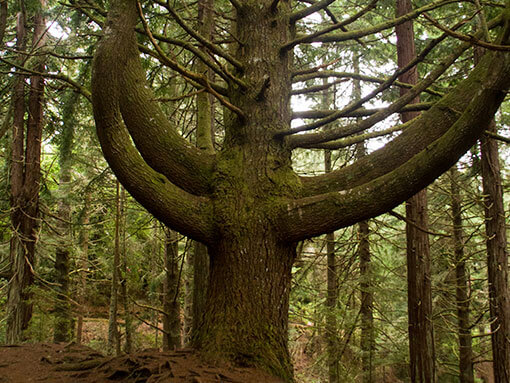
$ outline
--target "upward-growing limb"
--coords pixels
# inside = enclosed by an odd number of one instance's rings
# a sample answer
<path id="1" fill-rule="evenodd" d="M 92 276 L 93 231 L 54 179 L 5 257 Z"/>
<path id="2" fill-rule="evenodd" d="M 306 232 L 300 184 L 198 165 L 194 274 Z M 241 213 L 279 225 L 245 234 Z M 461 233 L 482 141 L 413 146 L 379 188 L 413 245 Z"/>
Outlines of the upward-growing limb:
<path id="1" fill-rule="evenodd" d="M 94 108 L 96 120 L 104 119 L 103 113 L 107 113 L 107 109 L 102 104 L 106 105 L 112 102 L 116 102 L 115 108 L 120 112 L 119 118 L 124 122 L 139 152 L 148 165 L 165 176 L 173 183 L 189 193 L 199 195 L 207 194 L 211 187 L 210 182 L 214 157 L 203 153 L 184 140 L 175 130 L 157 104 L 154 96 L 145 81 L 145 73 L 141 65 L 134 30 L 138 20 L 138 14 L 135 0 L 113 2 L 105 29 L 104 36 L 97 49 L 94 64 L 94 83 L 93 90 L 94 106 L 102 105 Z M 115 100 L 108 100 L 114 96 Z"/>
<path id="2" fill-rule="evenodd" d="M 469 77 L 454 90 L 423 115 L 402 134 L 389 144 L 354 164 L 339 171 L 304 182 L 303 189 L 304 198 L 282 202 L 280 216 L 281 224 L 280 229 L 284 238 L 294 241 L 329 232 L 336 229 L 385 212 L 423 188 L 445 171 L 463 154 L 472 146 L 483 132 L 502 101 L 510 85 L 510 55 L 499 52 L 493 52 L 485 57 Z"/>

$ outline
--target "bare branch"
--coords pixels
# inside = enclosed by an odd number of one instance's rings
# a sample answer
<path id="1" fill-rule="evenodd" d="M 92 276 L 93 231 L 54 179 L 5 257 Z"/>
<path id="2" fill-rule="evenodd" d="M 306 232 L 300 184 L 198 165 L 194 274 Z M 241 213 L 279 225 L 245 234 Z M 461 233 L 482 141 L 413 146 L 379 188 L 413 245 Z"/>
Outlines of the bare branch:
<path id="1" fill-rule="evenodd" d="M 467 35 L 460 33 L 454 31 L 441 25 L 441 24 L 426 14 L 423 16 L 433 25 L 437 28 L 450 36 L 460 40 L 465 41 L 473 45 L 476 45 L 485 48 L 489 50 L 504 51 L 510 51 L 510 45 L 502 45 L 490 43 L 484 41 L 472 35 Z"/>
<path id="2" fill-rule="evenodd" d="M 285 45 L 282 49 L 287 50 L 303 42 L 306 42 L 307 39 L 323 35 L 330 32 L 340 29 L 347 33 L 348 33 L 344 26 L 352 23 L 367 13 L 375 7 L 378 1 L 379 0 L 371 0 L 373 1 L 360 11 L 354 15 L 333 25 L 315 33 L 297 39 Z"/>
<path id="3" fill-rule="evenodd" d="M 485 130 L 484 134 L 489 137 L 500 141 L 505 143 L 510 144 L 510 138 L 505 137 L 501 135 Z"/>
<path id="4" fill-rule="evenodd" d="M 301 82 L 310 80 L 316 78 L 328 78 L 332 77 L 337 78 L 342 78 L 357 79 L 363 81 L 377 83 L 381 84 L 388 80 L 387 78 L 382 78 L 371 76 L 355 73 L 347 72 L 325 71 L 316 72 L 304 75 L 298 75 L 293 78 L 293 82 Z M 392 85 L 404 88 L 411 88 L 414 86 L 412 84 L 404 83 L 400 81 L 395 80 Z M 427 89 L 423 91 L 432 95 L 442 97 L 444 93 L 431 89 Z"/>
<path id="5" fill-rule="evenodd" d="M 319 31 L 310 35 L 300 36 L 295 40 L 288 43 L 281 49 L 289 49 L 297 44 L 306 43 L 321 42 L 326 43 L 339 42 L 356 39 L 369 35 L 377 33 L 387 29 L 392 28 L 407 21 L 415 19 L 423 13 L 443 6 L 451 3 L 458 2 L 454 0 L 440 0 L 416 9 L 409 13 L 400 17 L 378 24 L 368 28 L 333 34 L 327 34 L 330 30 Z"/>
<path id="6" fill-rule="evenodd" d="M 293 136 L 290 140 L 291 145 L 295 147 L 302 147 L 338 139 L 364 130 L 383 120 L 392 114 L 398 112 L 403 107 L 413 100 L 416 96 L 438 79 L 463 52 L 469 48 L 469 44 L 464 43 L 459 47 L 432 71 L 426 78 L 421 81 L 407 93 L 400 97 L 388 107 L 376 113 L 370 117 L 356 124 L 341 127 L 323 132 L 305 135 L 299 135 Z M 340 114 L 351 111 L 357 109 L 358 106 L 353 109 L 347 107 L 330 116 L 311 124 L 298 128 L 294 129 L 294 131 L 301 129 L 312 127 L 312 129 L 326 124 L 339 118 Z"/>
<path id="7" fill-rule="evenodd" d="M 307 110 L 309 111 L 292 112 L 292 119 L 315 119 L 324 118 L 329 116 L 337 112 L 337 110 Z M 340 117 L 344 118 L 363 117 L 370 116 L 379 112 L 385 108 L 372 108 L 370 109 L 360 108 L 345 114 Z M 422 103 L 416 103 L 407 105 L 402 108 L 399 112 L 420 111 L 427 110 L 431 108 L 434 103 L 428 102 Z"/>
<path id="8" fill-rule="evenodd" d="M 322 9 L 324 9 L 336 0 L 322 0 L 308 7 L 293 13 L 290 17 L 290 22 L 293 23 L 310 15 Z"/>

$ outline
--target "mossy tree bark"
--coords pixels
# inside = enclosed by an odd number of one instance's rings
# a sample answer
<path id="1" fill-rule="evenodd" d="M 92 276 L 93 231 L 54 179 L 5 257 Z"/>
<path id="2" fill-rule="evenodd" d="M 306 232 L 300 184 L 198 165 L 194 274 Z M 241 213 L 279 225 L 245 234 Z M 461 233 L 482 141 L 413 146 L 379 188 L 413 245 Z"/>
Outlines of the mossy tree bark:
<path id="1" fill-rule="evenodd" d="M 106 159 L 127 190 L 152 213 L 169 227 L 205 244 L 208 249 L 211 262 L 205 313 L 192 341 L 192 345 L 211 357 L 224 358 L 240 364 L 261 367 L 288 381 L 292 381 L 292 369 L 287 348 L 287 320 L 291 270 L 299 240 L 330 232 L 384 212 L 422 189 L 448 168 L 473 144 L 501 103 L 510 84 L 510 56 L 500 51 L 486 56 L 469 77 L 417 120 L 390 144 L 351 165 L 319 177 L 301 178 L 292 169 L 290 156 L 297 142 L 279 133 L 289 129 L 291 120 L 290 103 L 292 68 L 292 51 L 287 47 L 293 36 L 293 24 L 304 12 L 292 13 L 291 1 L 233 1 L 235 47 L 226 53 L 215 47 L 232 67 L 222 72 L 224 84 L 209 84 L 203 77 L 186 72 L 186 76 L 193 76 L 198 86 L 213 92 L 229 113 L 225 120 L 225 137 L 221 152 L 211 154 L 191 146 L 179 135 L 158 106 L 145 81 L 145 74 L 140 62 L 134 29 L 139 19 L 136 0 L 113 0 L 103 36 L 96 50 L 93 74 L 93 103 L 98 135 Z M 431 127 L 427 135 L 423 135 L 423 126 Z M 169 58 L 167 63 L 183 73 Z"/>

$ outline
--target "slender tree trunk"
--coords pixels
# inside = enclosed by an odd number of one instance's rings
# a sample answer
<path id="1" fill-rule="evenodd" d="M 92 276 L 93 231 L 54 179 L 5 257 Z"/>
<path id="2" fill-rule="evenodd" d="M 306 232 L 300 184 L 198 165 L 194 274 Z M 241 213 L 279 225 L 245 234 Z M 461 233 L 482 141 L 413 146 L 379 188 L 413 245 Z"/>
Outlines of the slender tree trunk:
<path id="1" fill-rule="evenodd" d="M 482 136 L 481 140 L 482 166 L 482 177 L 485 211 L 486 243 L 487 247 L 489 295 L 491 322 L 491 333 L 494 374 L 496 383 L 505 383 L 510 381 L 510 298 L 508 288 L 508 254 L 506 248 L 507 244 L 505 222 L 505 212 L 503 202 L 502 180 L 501 180 L 498 148 L 496 140 Z M 496 132 L 496 126 L 493 121 L 489 127 L 489 131 Z"/>
<path id="2" fill-rule="evenodd" d="M 360 280 L 361 302 L 360 306 L 361 324 L 362 380 L 363 383 L 373 383 L 375 378 L 374 364 L 375 338 L 373 318 L 373 285 L 372 281 L 370 244 L 369 240 L 370 230 L 368 221 L 363 221 L 358 224 L 358 233 L 359 245 L 358 249 L 360 273 Z M 361 85 L 359 79 L 355 79 L 353 83 L 353 99 L 357 100 L 361 99 Z M 365 142 L 356 145 L 356 156 L 359 160 L 366 155 Z M 353 58 L 353 65 L 355 73 L 360 74 L 359 61 L 359 55 L 356 53 Z"/>
<path id="3" fill-rule="evenodd" d="M 120 269 L 121 273 L 120 277 L 120 289 L 124 313 L 125 333 L 124 351 L 127 353 L 131 353 L 133 349 L 133 328 L 131 310 L 131 305 L 129 301 L 129 289 L 127 276 L 128 274 L 128 264 L 126 244 L 126 215 L 124 212 L 124 208 L 126 201 L 126 192 L 124 188 L 121 188 L 121 193 L 120 197 L 122 202 L 122 206 L 120 227 L 121 245 Z"/>
<path id="4" fill-rule="evenodd" d="M 178 242 L 178 237 L 177 233 L 165 227 L 165 249 L 164 253 L 165 265 L 165 272 L 163 302 L 163 310 L 165 313 L 163 316 L 163 350 L 173 350 L 182 346 L 181 337 L 181 325 L 179 296 L 179 283 Z"/>
<path id="5" fill-rule="evenodd" d="M 427 199 L 427 190 L 422 190 L 406 202 L 406 219 L 411 223 L 406 223 L 407 250 L 408 284 L 409 341 L 410 357 L 410 374 L 412 382 L 435 382 L 435 356 L 432 317 L 432 301 L 430 271 L 430 248 L 428 234 L 418 228 L 428 228 Z M 402 68 L 416 57 L 414 39 L 413 22 L 409 21 L 396 27 L 398 63 Z M 400 81 L 416 85 L 418 79 L 417 68 L 414 67 L 400 77 Z M 413 9 L 410 0 L 397 0 L 397 16 L 404 15 Z M 417 116 L 417 113 L 402 113 L 402 121 L 406 122 Z M 407 89 L 401 88 L 401 94 L 406 93 Z M 419 102 L 418 98 L 413 102 Z"/>
<path id="6" fill-rule="evenodd" d="M 339 383 L 338 339 L 337 311 L 338 293 L 338 281 L 335 252 L 335 233 L 328 233 L 326 237 L 327 267 L 327 273 L 326 324 L 326 334 L 327 346 L 329 383 Z M 324 152 L 325 168 L 325 172 L 328 173 L 332 171 L 331 151 L 327 150 Z"/>
<path id="7" fill-rule="evenodd" d="M 111 292 L 109 314 L 108 339 L 108 353 L 111 354 L 115 353 L 116 355 L 120 355 L 120 336 L 118 326 L 118 302 L 119 280 L 120 254 L 120 226 L 122 211 L 123 210 L 122 201 L 120 193 L 120 184 L 117 180 L 116 187 L 116 204 L 115 225 L 114 254 L 112 270 Z"/>
<path id="8" fill-rule="evenodd" d="M 6 339 L 7 343 L 17 343 L 23 340 L 22 332 L 27 328 L 32 315 L 32 308 L 30 288 L 33 282 L 34 273 L 35 247 L 39 222 L 39 192 L 41 141 L 43 122 L 43 108 L 44 78 L 34 75 L 30 77 L 30 90 L 28 100 L 28 117 L 26 125 L 26 140 L 24 135 L 25 127 L 25 121 L 24 78 L 20 75 L 16 81 L 14 92 L 14 110 L 11 176 L 11 218 L 13 234 L 10 242 L 11 279 L 8 290 L 7 307 Z M 45 21 L 41 10 L 34 17 L 33 49 L 38 51 L 45 45 Z M 17 30 L 17 49 L 22 52 L 25 48 L 26 28 L 25 13 L 21 11 L 18 15 Z M 43 54 L 37 59 L 35 71 L 44 72 L 45 67 Z M 41 2 L 42 10 L 45 4 Z"/>
<path id="9" fill-rule="evenodd" d="M 369 240 L 370 230 L 368 221 L 363 221 L 358 224 L 359 244 L 360 279 L 361 301 L 360 311 L 361 319 L 361 340 L 362 362 L 362 369 L 363 383 L 373 383 L 375 379 L 374 360 L 375 340 L 373 314 L 373 285 L 372 281 L 373 275 L 371 271 L 371 259 L 370 244 Z"/>
<path id="10" fill-rule="evenodd" d="M 59 155 L 60 172 L 59 177 L 59 192 L 60 198 L 58 202 L 58 218 L 57 225 L 59 233 L 59 240 L 55 256 L 55 277 L 57 285 L 56 289 L 57 293 L 55 308 L 54 342 L 66 342 L 71 339 L 72 331 L 72 320 L 71 309 L 68 297 L 69 293 L 69 280 L 70 260 L 71 238 L 71 221 L 70 190 L 72 159 L 73 161 L 72 152 L 74 144 L 74 126 L 76 122 L 74 116 L 75 106 L 78 100 L 78 93 L 73 93 L 67 98 L 64 108 L 63 119 L 64 123 L 63 130 L 61 134 L 61 141 Z"/>
<path id="11" fill-rule="evenodd" d="M 194 242 L 192 259 L 193 269 L 193 280 L 192 295 L 190 339 L 193 337 L 194 332 L 198 327 L 204 313 L 209 271 L 209 257 L 206 246 L 198 242 Z M 202 92 L 197 95 L 197 147 L 209 153 L 214 153 L 214 106 L 212 94 Z M 212 40 L 214 25 L 214 0 L 199 0 L 198 5 L 198 28 L 201 34 L 208 39 Z M 206 75 L 209 80 L 213 80 L 211 71 L 202 61 L 197 60 L 197 71 Z M 203 46 L 202 49 L 207 50 Z"/>
<path id="12" fill-rule="evenodd" d="M 90 211 L 91 191 L 89 187 L 85 192 L 84 205 L 82 215 L 82 219 L 80 244 L 79 271 L 78 301 L 80 304 L 77 322 L 77 326 L 76 341 L 79 346 L 82 342 L 83 330 L 83 322 L 86 311 L 87 296 L 86 295 L 86 287 L 88 264 L 89 231 L 88 227 L 90 220 Z"/>
<path id="13" fill-rule="evenodd" d="M 464 252 L 464 235 L 463 230 L 461 197 L 459 185 L 459 173 L 456 165 L 450 170 L 451 184 L 451 205 L 453 225 L 454 257 L 456 280 L 456 297 L 458 324 L 459 358 L 459 372 L 460 383 L 474 383 L 471 328 L 469 319 L 470 313 L 470 302 L 468 282 L 468 276 L 466 268 L 466 260 Z"/>
<path id="14" fill-rule="evenodd" d="M 197 329 L 202 319 L 205 309 L 206 297 L 209 275 L 209 255 L 206 246 L 199 242 L 194 241 L 193 250 L 193 277 L 192 300 L 192 310 L 191 333 L 191 338 L 193 337 L 194 329 Z"/>

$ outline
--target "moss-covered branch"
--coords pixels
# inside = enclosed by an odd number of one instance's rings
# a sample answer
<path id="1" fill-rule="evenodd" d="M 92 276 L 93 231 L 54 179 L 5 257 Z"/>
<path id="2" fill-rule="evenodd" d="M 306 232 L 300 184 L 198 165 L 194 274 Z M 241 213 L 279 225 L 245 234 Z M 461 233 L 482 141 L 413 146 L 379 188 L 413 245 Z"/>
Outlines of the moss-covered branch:
<path id="1" fill-rule="evenodd" d="M 469 77 L 431 109 L 423 114 L 416 122 L 388 145 L 361 160 L 357 164 L 315 179 L 312 183 L 304 181 L 304 194 L 309 196 L 285 203 L 280 214 L 282 235 L 290 240 L 295 241 L 328 232 L 380 214 L 384 213 L 426 186 L 456 162 L 476 141 L 483 132 L 503 100 L 510 87 L 510 54 L 501 52 L 494 52 L 485 56 Z"/>
<path id="2" fill-rule="evenodd" d="M 93 66 L 93 79 L 95 86 L 93 90 L 94 106 L 109 102 L 109 98 L 116 97 L 120 113 L 132 139 L 145 162 L 156 171 L 164 175 L 173 183 L 184 190 L 197 195 L 207 194 L 211 188 L 210 181 L 213 167 L 214 157 L 200 152 L 180 136 L 161 110 L 145 79 L 145 72 L 140 62 L 134 29 L 138 21 L 138 14 L 135 0 L 114 1 L 110 10 L 102 39 L 98 45 Z M 101 119 L 101 114 L 95 117 Z"/>

